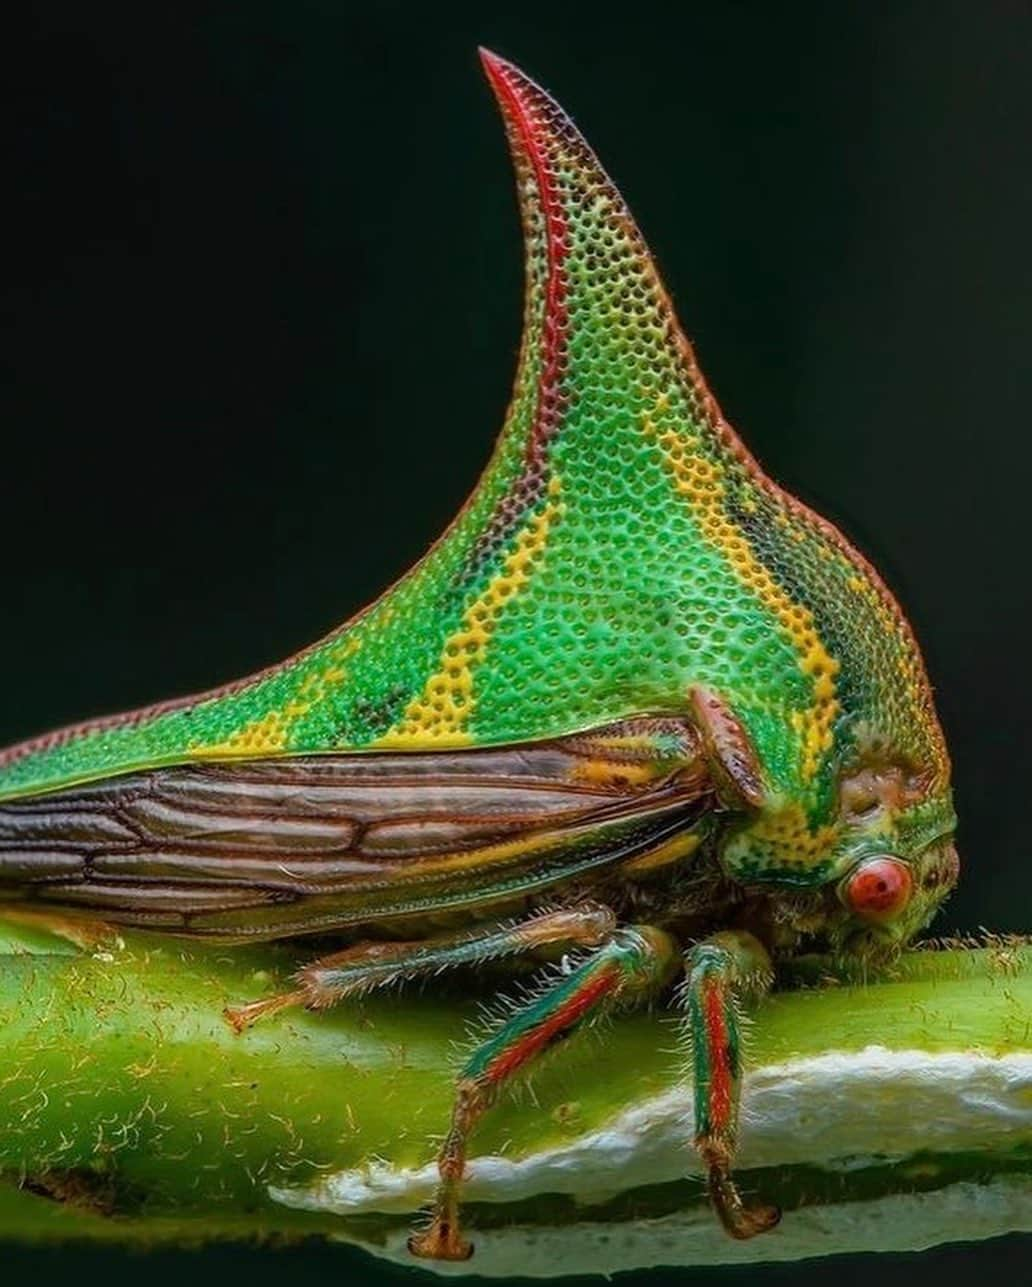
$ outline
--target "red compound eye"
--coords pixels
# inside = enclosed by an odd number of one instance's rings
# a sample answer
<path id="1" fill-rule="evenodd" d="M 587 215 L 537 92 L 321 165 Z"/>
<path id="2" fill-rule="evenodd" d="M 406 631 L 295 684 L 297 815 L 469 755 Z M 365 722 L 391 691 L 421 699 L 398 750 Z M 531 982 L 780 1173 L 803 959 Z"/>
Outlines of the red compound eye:
<path id="1" fill-rule="evenodd" d="M 912 879 L 909 869 L 899 861 L 886 857 L 875 857 L 862 862 L 848 880 L 845 891 L 847 904 L 855 916 L 869 922 L 889 921 L 899 915 L 909 902 L 912 890 Z"/>

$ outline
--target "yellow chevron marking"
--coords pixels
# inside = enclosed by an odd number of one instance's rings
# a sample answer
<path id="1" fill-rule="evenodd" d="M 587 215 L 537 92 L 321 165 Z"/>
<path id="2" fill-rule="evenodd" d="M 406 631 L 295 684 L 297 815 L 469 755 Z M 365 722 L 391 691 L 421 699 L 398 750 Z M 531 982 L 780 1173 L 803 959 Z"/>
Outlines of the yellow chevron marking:
<path id="1" fill-rule="evenodd" d="M 441 748 L 467 746 L 473 741 L 466 727 L 475 706 L 474 671 L 485 659 L 492 634 L 505 608 L 528 583 L 545 550 L 551 525 L 561 513 L 560 480 L 554 476 L 549 485 L 547 503 L 541 511 L 529 519 L 516 537 L 515 548 L 507 555 L 503 568 L 465 612 L 461 626 L 445 642 L 437 671 L 428 679 L 421 694 L 410 703 L 398 724 L 374 743 L 375 747 L 412 749 L 430 744 Z"/>
<path id="2" fill-rule="evenodd" d="M 351 634 L 331 645 L 319 659 L 321 663 L 304 675 L 295 695 L 282 705 L 247 723 L 219 743 L 191 748 L 190 756 L 194 759 L 254 758 L 281 754 L 290 749 L 289 739 L 293 724 L 321 700 L 329 688 L 338 685 L 346 674 L 343 663 L 361 647 L 359 638 Z"/>
<path id="3" fill-rule="evenodd" d="M 813 697 L 810 708 L 793 713 L 791 719 L 802 745 L 802 779 L 809 782 L 816 774 L 822 754 L 832 747 L 834 721 L 840 709 L 835 682 L 840 663 L 825 650 L 810 610 L 792 600 L 756 556 L 748 541 L 726 513 L 723 472 L 718 465 L 694 449 L 698 441 L 670 429 L 658 433 L 652 420 L 647 415 L 642 423 L 645 431 L 658 445 L 678 491 L 689 501 L 704 537 L 724 554 L 741 583 L 759 598 L 776 617 L 796 647 L 799 667 L 812 681 Z"/>

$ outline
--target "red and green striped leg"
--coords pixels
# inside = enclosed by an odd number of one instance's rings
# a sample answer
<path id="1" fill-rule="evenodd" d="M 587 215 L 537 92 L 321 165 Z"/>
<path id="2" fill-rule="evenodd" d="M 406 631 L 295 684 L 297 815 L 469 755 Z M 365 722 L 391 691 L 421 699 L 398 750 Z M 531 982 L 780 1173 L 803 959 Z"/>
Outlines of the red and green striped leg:
<path id="1" fill-rule="evenodd" d="M 658 993 L 675 976 L 679 952 L 673 940 L 664 932 L 646 925 L 621 929 L 588 960 L 513 1016 L 474 1052 L 459 1075 L 450 1129 L 438 1155 L 440 1182 L 429 1227 L 411 1236 L 408 1249 L 417 1257 L 460 1261 L 472 1255 L 472 1245 L 461 1235 L 459 1201 L 470 1135 L 480 1117 L 492 1106 L 502 1086 L 555 1043 L 611 1006 L 644 1001 Z"/>
<path id="2" fill-rule="evenodd" d="M 488 961 L 529 953 L 541 947 L 564 944 L 574 947 L 596 947 L 607 940 L 617 924 L 612 910 L 597 902 L 584 901 L 570 907 L 541 912 L 522 921 L 476 927 L 472 930 L 414 941 L 361 943 L 309 963 L 296 974 L 294 990 L 248 1004 L 225 1008 L 226 1018 L 237 1031 L 244 1031 L 260 1018 L 299 1004 L 315 1010 L 325 1009 L 346 998 L 361 995 L 376 988 L 462 966 L 476 966 Z"/>
<path id="3" fill-rule="evenodd" d="M 686 956 L 686 980 L 680 997 L 686 1013 L 685 1033 L 689 1043 L 694 1080 L 694 1142 L 707 1168 L 711 1202 L 727 1233 L 742 1240 L 774 1227 L 781 1215 L 775 1206 L 745 1204 L 730 1174 L 737 1139 L 742 1060 L 740 1002 L 747 997 L 761 995 L 772 982 L 771 962 L 765 949 L 754 936 L 745 932 L 721 932 L 695 945 Z"/>

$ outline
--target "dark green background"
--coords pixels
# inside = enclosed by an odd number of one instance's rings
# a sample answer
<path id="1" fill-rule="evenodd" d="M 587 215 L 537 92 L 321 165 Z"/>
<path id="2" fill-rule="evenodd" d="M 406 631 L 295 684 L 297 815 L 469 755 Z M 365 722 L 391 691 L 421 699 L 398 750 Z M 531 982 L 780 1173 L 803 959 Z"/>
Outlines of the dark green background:
<path id="1" fill-rule="evenodd" d="M 511 180 L 499 124 L 474 56 L 480 41 L 513 58 L 560 96 L 633 204 L 724 409 L 775 477 L 845 526 L 898 589 L 924 644 L 955 757 L 966 874 L 941 928 L 1032 929 L 1029 829 L 1029 492 L 1032 319 L 1032 10 L 1027 3 L 731 3 L 431 6 L 256 0 L 250 3 L 28 4 L 3 20 L 5 247 L 0 538 L 3 578 L 0 739 L 209 685 L 270 663 L 324 632 L 370 598 L 423 551 L 471 488 L 501 421 L 518 341 L 521 271 Z M 256 1283 L 375 1279 L 349 1252 L 319 1248 L 281 1253 L 220 1250 L 139 1260 L 95 1251 L 76 1263 L 117 1283 L 188 1273 L 208 1283 L 238 1272 Z M 806 1267 L 690 1275 L 692 1281 L 908 1282 L 916 1271 L 948 1281 L 1032 1265 L 1030 1242 L 1006 1239 L 988 1247 Z M 4 1271 L 68 1275 L 69 1255 L 5 1251 Z"/>

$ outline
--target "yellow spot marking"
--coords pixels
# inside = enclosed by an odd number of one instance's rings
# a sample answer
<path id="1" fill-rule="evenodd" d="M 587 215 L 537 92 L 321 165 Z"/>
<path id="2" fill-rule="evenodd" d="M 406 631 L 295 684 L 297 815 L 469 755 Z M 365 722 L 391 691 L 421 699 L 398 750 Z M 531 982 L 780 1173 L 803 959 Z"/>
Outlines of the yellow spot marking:
<path id="1" fill-rule="evenodd" d="M 548 501 L 541 512 L 531 517 L 516 536 L 515 547 L 507 556 L 503 567 L 466 611 L 460 627 L 445 642 L 437 671 L 428 679 L 421 694 L 410 703 L 398 724 L 374 743 L 379 748 L 409 748 L 430 744 L 439 747 L 467 746 L 473 741 L 466 727 L 475 706 L 474 672 L 486 657 L 490 639 L 505 608 L 528 583 L 536 563 L 540 561 L 546 547 L 550 527 L 562 510 L 559 478 L 553 477 L 548 488 Z"/>
<path id="2" fill-rule="evenodd" d="M 804 782 L 814 778 L 822 755 L 832 747 L 834 721 L 839 711 L 835 680 L 840 664 L 825 650 L 810 610 L 792 600 L 757 557 L 744 534 L 735 525 L 726 512 L 723 470 L 708 458 L 689 449 L 684 438 L 671 428 L 659 434 L 651 433 L 661 449 L 678 491 L 689 500 L 704 537 L 724 554 L 741 583 L 775 615 L 797 649 L 799 667 L 813 683 L 813 704 L 805 711 L 793 713 L 792 723 L 802 742 L 802 775 Z M 776 520 L 788 523 L 787 517 L 779 513 Z M 646 433 L 650 433 L 651 421 L 645 418 Z"/>
<path id="3" fill-rule="evenodd" d="M 657 777 L 656 765 L 650 764 L 637 764 L 601 759 L 599 760 L 585 760 L 578 763 L 571 774 L 571 779 L 576 782 L 600 786 L 646 785 Z"/>
<path id="4" fill-rule="evenodd" d="M 824 857 L 834 845 L 839 833 L 836 825 L 823 825 L 812 831 L 801 803 L 794 801 L 779 809 L 761 812 L 749 826 L 745 834 L 751 848 L 758 842 L 776 851 L 778 864 L 804 868 L 810 866 L 816 859 Z"/>
<path id="5" fill-rule="evenodd" d="M 651 851 L 623 865 L 622 872 L 629 875 L 642 874 L 671 864 L 691 855 L 701 844 L 702 837 L 689 832 L 672 838 Z"/>

